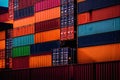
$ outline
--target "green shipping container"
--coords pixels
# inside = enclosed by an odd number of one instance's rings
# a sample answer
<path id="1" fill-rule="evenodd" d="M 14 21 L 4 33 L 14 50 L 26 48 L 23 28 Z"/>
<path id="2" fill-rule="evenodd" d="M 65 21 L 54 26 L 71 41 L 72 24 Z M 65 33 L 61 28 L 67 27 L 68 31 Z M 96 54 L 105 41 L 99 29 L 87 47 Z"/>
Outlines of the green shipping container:
<path id="1" fill-rule="evenodd" d="M 12 49 L 12 55 L 13 59 L 15 57 L 25 56 L 29 56 L 30 54 L 30 46 L 20 46 L 22 47 L 17 47 Z"/>

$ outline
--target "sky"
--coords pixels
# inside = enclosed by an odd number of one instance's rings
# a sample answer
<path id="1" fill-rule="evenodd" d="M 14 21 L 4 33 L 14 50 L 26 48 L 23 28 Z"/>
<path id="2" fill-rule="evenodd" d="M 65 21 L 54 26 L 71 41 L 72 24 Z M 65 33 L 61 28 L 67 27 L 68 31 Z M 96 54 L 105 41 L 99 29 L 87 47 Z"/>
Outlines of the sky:
<path id="1" fill-rule="evenodd" d="M 8 7 L 8 0 L 0 0 L 0 6 L 7 7 Z"/>

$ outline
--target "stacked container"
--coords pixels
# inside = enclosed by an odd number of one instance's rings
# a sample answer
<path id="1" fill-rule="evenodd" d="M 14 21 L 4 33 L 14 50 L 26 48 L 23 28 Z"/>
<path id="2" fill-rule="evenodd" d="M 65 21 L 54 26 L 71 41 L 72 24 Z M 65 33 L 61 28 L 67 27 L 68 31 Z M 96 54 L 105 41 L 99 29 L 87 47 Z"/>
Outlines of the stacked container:
<path id="1" fill-rule="evenodd" d="M 61 0 L 61 29 L 60 27 L 61 33 L 61 38 L 59 38 L 63 41 L 64 40 L 73 40 L 74 38 L 74 28 L 75 26 L 74 27 L 75 18 L 74 14 L 75 10 L 74 12 L 75 6 L 74 7 L 75 3 L 74 5 L 75 1 L 73 0 Z"/>
<path id="2" fill-rule="evenodd" d="M 33 43 L 34 45 L 34 33 L 35 29 L 34 31 L 35 24 L 34 26 L 35 21 L 34 12 L 34 0 L 28 1 L 30 0 L 26 0 L 24 3 L 24 0 L 10 0 L 9 2 L 10 18 L 11 20 L 14 19 L 13 25 L 12 36 L 13 40 L 12 49 L 13 67 L 13 69 L 22 69 L 29 68 L 29 61 L 30 51 L 30 47 Z"/>
<path id="3" fill-rule="evenodd" d="M 119 53 L 120 45 L 120 35 L 119 37 L 120 31 L 120 4 L 119 6 L 120 1 L 118 0 L 111 0 L 107 1 L 101 0 L 94 1 L 92 0 L 88 0 L 80 2 L 80 0 L 78 0 L 78 25 L 77 29 L 78 45 L 78 50 L 77 55 L 78 63 L 89 63 L 98 62 L 115 61 L 120 60 L 120 51 Z"/>
<path id="4" fill-rule="evenodd" d="M 52 60 L 53 66 L 63 65 L 74 64 L 75 62 L 76 55 L 75 54 L 75 49 L 73 48 L 63 47 L 65 48 L 61 48 L 53 49 Z"/>
<path id="5" fill-rule="evenodd" d="M 9 53 L 9 54 L 11 53 L 7 52 L 8 47 L 9 47 L 11 46 L 7 44 L 9 44 L 8 41 L 8 36 L 10 35 L 7 34 L 7 30 L 13 27 L 12 26 L 11 24 L 7 24 L 3 23 L 0 22 L 0 27 L 1 25 L 0 30 L 0 36 L 1 34 L 0 39 L 0 68 L 4 69 L 4 68 L 8 69 L 6 68 L 11 68 L 12 67 L 11 64 L 12 64 L 11 59 L 7 53 Z"/>
<path id="6" fill-rule="evenodd" d="M 60 38 L 60 0 L 46 0 L 42 1 L 38 0 L 38 2 L 37 0 L 34 6 L 35 12 L 35 33 L 34 38 L 35 44 L 31 45 L 31 51 L 30 62 L 29 64 L 30 68 L 44 67 L 51 66 L 52 66 L 52 49 L 55 48 L 59 48 L 60 46 L 60 40 L 59 42 Z M 50 4 L 51 3 L 53 4 Z"/>

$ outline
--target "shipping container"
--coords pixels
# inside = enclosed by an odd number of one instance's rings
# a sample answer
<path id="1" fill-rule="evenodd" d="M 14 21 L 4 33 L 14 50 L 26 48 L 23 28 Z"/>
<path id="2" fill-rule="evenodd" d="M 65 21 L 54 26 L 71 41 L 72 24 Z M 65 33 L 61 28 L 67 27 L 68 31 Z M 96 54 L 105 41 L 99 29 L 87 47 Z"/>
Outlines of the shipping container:
<path id="1" fill-rule="evenodd" d="M 60 0 L 46 0 L 38 2 L 35 4 L 35 10 L 36 12 L 48 9 L 60 6 Z M 51 3 L 52 3 L 52 4 L 51 5 Z"/>
<path id="2" fill-rule="evenodd" d="M 93 46 L 81 48 L 78 48 L 77 59 L 77 60 L 79 64 L 88 63 L 104 62 L 111 61 L 119 61 L 120 59 L 120 53 L 119 48 L 120 50 L 120 44 L 118 43 L 114 44 L 110 44 L 97 46 Z"/>
<path id="3" fill-rule="evenodd" d="M 79 14 L 78 15 L 78 25 L 81 24 L 92 22 L 102 20 L 113 18 L 118 17 L 120 16 L 120 8 L 119 10 L 120 6 L 120 5 L 114 5 L 116 6 L 112 6 L 100 9 L 91 11 L 92 12 L 87 12 Z"/>
<path id="4" fill-rule="evenodd" d="M 59 18 L 60 16 L 60 7 L 56 7 L 54 8 L 42 11 L 35 13 L 35 17 L 37 17 L 35 19 L 36 23 L 39 22 L 52 19 Z"/>
<path id="5" fill-rule="evenodd" d="M 13 61 L 12 68 L 13 70 L 24 69 L 28 69 L 29 67 L 29 57 L 19 57 L 15 58 L 12 58 L 12 63 Z"/>
<path id="6" fill-rule="evenodd" d="M 6 33 L 5 31 L 0 31 L 0 40 L 2 40 L 6 39 L 6 35 L 5 37 Z"/>
<path id="7" fill-rule="evenodd" d="M 0 50 L 5 49 L 5 40 L 1 40 L 0 43 Z"/>
<path id="8" fill-rule="evenodd" d="M 0 22 L 5 22 L 9 20 L 9 14 L 7 13 L 3 13 L 5 14 L 0 14 Z"/>
<path id="9" fill-rule="evenodd" d="M 35 23 L 35 31 L 36 33 L 39 32 L 51 30 L 60 28 L 60 19 L 58 18 L 54 19 L 41 22 Z"/>
<path id="10" fill-rule="evenodd" d="M 82 2 L 78 3 L 78 13 L 81 13 L 89 11 L 98 9 L 111 6 L 115 5 L 120 4 L 120 1 L 118 0 L 111 0 L 107 1 L 101 0 L 93 1 L 95 0 L 87 0 L 85 1 L 81 3 Z M 87 6 L 86 7 L 86 5 L 87 5 Z"/>
<path id="11" fill-rule="evenodd" d="M 13 47 L 21 46 L 34 44 L 34 35 L 32 34 L 30 35 L 19 37 L 13 38 Z"/>
<path id="12" fill-rule="evenodd" d="M 59 48 L 53 49 L 52 56 L 52 65 L 55 66 L 66 65 L 70 64 L 74 64 L 76 62 L 75 58 L 76 59 L 75 49 L 73 48 L 63 47 L 65 48 Z"/>
<path id="13" fill-rule="evenodd" d="M 73 72 L 74 80 L 94 80 L 95 76 L 96 77 L 94 73 L 95 73 L 94 70 L 94 65 L 92 64 L 83 64 L 81 65 L 74 65 L 73 68 Z M 96 79 L 95 78 L 95 80 L 96 80 Z"/>
<path id="14" fill-rule="evenodd" d="M 35 22 L 35 16 L 30 16 L 32 17 L 22 18 L 24 19 L 15 20 L 13 24 L 13 28 L 15 28 L 25 26 L 32 24 L 36 23 Z"/>
<path id="15" fill-rule="evenodd" d="M 70 40 L 74 39 L 75 35 L 74 37 L 74 26 L 70 26 L 69 28 L 68 26 L 68 34 L 67 39 Z"/>
<path id="16" fill-rule="evenodd" d="M 17 7 L 18 5 L 18 9 L 21 9 L 32 6 L 35 4 L 35 0 L 19 0 Z"/>
<path id="17" fill-rule="evenodd" d="M 37 56 L 39 55 L 35 56 L 30 56 L 29 63 L 29 67 L 32 68 L 46 67 L 53 65 L 52 64 L 52 58 L 51 53 L 48 55 L 41 55 Z"/>
<path id="18" fill-rule="evenodd" d="M 41 54 L 45 52 L 52 52 L 52 49 L 57 48 L 61 47 L 60 46 L 60 41 L 49 41 L 51 42 L 47 42 L 36 44 L 31 45 L 30 51 L 31 53 L 31 55 L 37 54 Z"/>
<path id="19" fill-rule="evenodd" d="M 97 34 L 86 36 L 78 37 L 78 45 L 79 49 L 81 47 L 93 46 L 100 45 L 109 44 L 116 43 L 120 43 L 120 38 L 119 33 L 120 35 L 120 30 L 118 31 L 109 32 L 105 33 Z"/>
<path id="20" fill-rule="evenodd" d="M 17 19 L 19 19 L 27 17 L 34 15 L 34 6 L 30 6 L 30 7 L 25 8 L 14 11 L 14 17 L 15 21 Z"/>
<path id="21" fill-rule="evenodd" d="M 117 31 L 120 30 L 120 18 L 114 18 L 112 19 L 111 19 L 100 21 L 87 24 L 79 25 L 78 28 L 78 37 L 83 36 L 96 34 L 101 33 L 109 32 L 113 31 Z"/>
<path id="22" fill-rule="evenodd" d="M 8 23 L 13 24 L 14 21 L 13 20 L 9 20 L 4 23 Z"/>
<path id="23" fill-rule="evenodd" d="M 9 29 L 6 31 L 6 39 L 7 39 L 11 38 L 12 40 L 13 32 L 13 28 Z"/>
<path id="24" fill-rule="evenodd" d="M 12 49 L 12 57 L 14 58 L 15 57 L 28 56 L 30 55 L 30 46 L 20 46 L 22 47 L 17 47 Z"/>
<path id="25" fill-rule="evenodd" d="M 43 32 L 36 33 L 34 39 L 35 43 L 39 43 L 51 41 L 58 40 L 60 40 L 60 29 L 54 29 L 56 30 L 52 30 Z"/>
<path id="26" fill-rule="evenodd" d="M 85 0 L 77 0 L 77 3 L 87 1 Z"/>
<path id="27" fill-rule="evenodd" d="M 34 24 L 29 25 L 21 27 L 15 28 L 13 30 L 13 37 L 24 36 L 25 35 L 34 34 L 35 32 L 35 28 Z"/>
<path id="28" fill-rule="evenodd" d="M 5 59 L 0 59 L 0 69 L 1 69 L 5 68 Z"/>
<path id="29" fill-rule="evenodd" d="M 66 27 L 62 28 L 61 27 L 60 33 L 61 31 L 60 36 L 60 40 L 67 40 L 68 34 L 67 35 L 68 31 L 68 28 Z"/>
<path id="30" fill-rule="evenodd" d="M 0 50 L 0 59 L 5 59 L 5 50 Z"/>
<path id="31" fill-rule="evenodd" d="M 6 49 L 12 49 L 12 45 L 13 41 L 12 43 L 12 38 L 8 38 L 7 40 L 6 38 Z"/>

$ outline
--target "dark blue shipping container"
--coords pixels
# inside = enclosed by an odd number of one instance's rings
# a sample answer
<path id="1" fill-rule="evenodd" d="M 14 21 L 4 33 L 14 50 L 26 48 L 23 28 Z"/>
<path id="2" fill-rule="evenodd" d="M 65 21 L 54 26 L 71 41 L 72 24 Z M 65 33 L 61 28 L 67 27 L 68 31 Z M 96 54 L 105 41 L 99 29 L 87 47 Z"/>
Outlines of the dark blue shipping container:
<path id="1" fill-rule="evenodd" d="M 12 49 L 12 38 L 8 38 L 10 39 L 6 39 L 6 49 Z"/>
<path id="2" fill-rule="evenodd" d="M 31 47 L 30 51 L 31 49 L 31 55 L 38 54 L 46 52 L 52 52 L 52 49 L 57 48 L 61 47 L 60 46 L 60 41 L 50 41 L 52 42 L 48 42 L 37 44 L 36 44 L 31 45 L 30 49 Z"/>
<path id="3" fill-rule="evenodd" d="M 81 3 L 82 2 L 78 3 L 78 13 L 86 12 L 89 11 L 97 9 L 106 7 L 114 5 L 120 4 L 120 0 L 87 0 L 85 1 Z"/>
<path id="4" fill-rule="evenodd" d="M 120 42 L 120 31 L 112 31 L 114 32 L 110 32 L 98 34 L 86 36 L 80 37 L 78 37 L 78 46 L 79 48 L 82 47 L 92 46 L 101 45 L 107 44 L 118 43 Z"/>
<path id="5" fill-rule="evenodd" d="M 14 11 L 14 19 L 18 19 L 30 16 L 34 15 L 34 6 L 32 6 L 18 10 Z"/>

